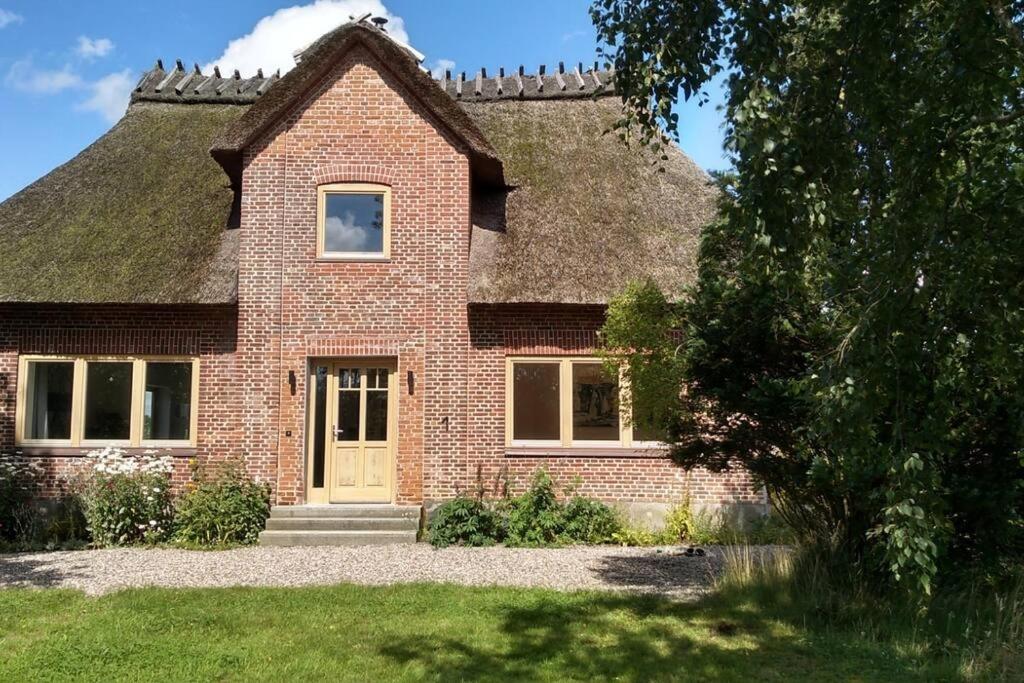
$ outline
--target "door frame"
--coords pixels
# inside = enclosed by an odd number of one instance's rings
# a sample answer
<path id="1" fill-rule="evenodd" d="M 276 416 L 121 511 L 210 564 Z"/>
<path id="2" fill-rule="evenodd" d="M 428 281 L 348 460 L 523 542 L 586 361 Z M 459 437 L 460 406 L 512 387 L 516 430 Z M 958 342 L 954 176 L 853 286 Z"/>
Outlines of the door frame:
<path id="1" fill-rule="evenodd" d="M 398 418 L 399 395 L 398 378 L 399 363 L 397 358 L 392 356 L 322 357 L 310 358 L 308 362 L 305 419 L 307 437 L 304 450 L 305 498 L 307 504 L 394 503 L 398 486 L 397 476 Z M 386 368 L 390 370 L 388 393 L 388 458 L 389 493 L 386 499 L 372 499 L 331 500 L 332 478 L 334 474 L 333 439 L 334 416 L 331 411 L 336 411 L 337 373 L 338 368 Z M 316 379 L 317 367 L 328 367 L 326 393 L 326 418 L 324 422 L 324 485 L 318 488 L 313 485 L 313 464 L 315 455 L 316 389 Z"/>

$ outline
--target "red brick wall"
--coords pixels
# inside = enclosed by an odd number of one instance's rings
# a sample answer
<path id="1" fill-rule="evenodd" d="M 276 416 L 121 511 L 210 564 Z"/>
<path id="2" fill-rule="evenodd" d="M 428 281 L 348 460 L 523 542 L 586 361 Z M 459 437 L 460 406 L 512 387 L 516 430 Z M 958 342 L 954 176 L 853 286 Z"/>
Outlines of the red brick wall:
<path id="1" fill-rule="evenodd" d="M 469 237 L 469 164 L 460 144 L 369 52 L 356 47 L 282 120 L 247 152 L 244 163 L 239 288 L 239 340 L 238 363 L 244 426 L 242 445 L 258 470 L 277 477 L 278 503 L 295 503 L 304 500 L 306 371 L 308 359 L 316 356 L 379 355 L 397 358 L 400 379 L 397 501 L 421 502 L 424 472 L 456 473 L 465 454 L 466 297 Z M 318 183 L 347 181 L 387 183 L 392 189 L 391 260 L 385 263 L 316 262 L 316 199 Z M 299 380 L 293 396 L 287 380 L 290 369 Z M 406 381 L 410 370 L 415 378 L 412 395 Z"/>
<path id="2" fill-rule="evenodd" d="M 657 451 L 570 452 L 556 457 L 519 454 L 505 448 L 505 365 L 507 356 L 542 355 L 593 356 L 596 350 L 598 330 L 603 322 L 605 308 L 598 306 L 529 305 L 505 306 L 481 306 L 470 308 L 471 363 L 468 385 L 470 411 L 469 440 L 472 445 L 461 487 L 474 486 L 479 474 L 488 486 L 507 477 L 511 478 L 515 488 L 521 490 L 537 469 L 543 467 L 561 484 L 571 484 L 577 475 L 581 480 L 580 493 L 611 501 L 674 503 L 687 493 L 695 504 L 764 503 L 763 493 L 754 488 L 748 475 L 743 470 L 717 475 L 701 469 L 686 473 Z M 451 482 L 436 481 L 436 486 L 427 489 L 427 498 L 439 499 L 451 496 Z"/>
<path id="3" fill-rule="evenodd" d="M 236 318 L 234 307 L 180 307 L 0 305 L 0 453 L 14 451 L 14 431 L 18 354 L 72 354 L 197 355 L 200 359 L 200 386 L 196 451 L 180 451 L 175 460 L 175 479 L 180 483 L 187 478 L 189 457 L 196 456 L 206 460 L 222 459 L 236 454 L 239 434 L 238 398 L 233 380 Z M 82 459 L 80 455 L 65 454 L 58 455 L 34 455 L 31 459 L 45 471 L 45 494 L 57 493 L 60 479 L 73 472 Z"/>

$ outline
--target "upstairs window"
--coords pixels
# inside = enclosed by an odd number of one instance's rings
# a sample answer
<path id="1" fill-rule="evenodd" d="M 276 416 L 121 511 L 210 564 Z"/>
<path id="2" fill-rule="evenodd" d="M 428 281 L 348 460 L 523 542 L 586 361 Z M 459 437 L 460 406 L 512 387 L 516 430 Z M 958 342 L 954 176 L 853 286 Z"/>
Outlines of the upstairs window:
<path id="1" fill-rule="evenodd" d="M 384 260 L 390 257 L 390 188 L 384 185 L 347 183 L 323 185 L 318 188 L 318 248 L 317 252 L 318 258 L 329 260 Z"/>

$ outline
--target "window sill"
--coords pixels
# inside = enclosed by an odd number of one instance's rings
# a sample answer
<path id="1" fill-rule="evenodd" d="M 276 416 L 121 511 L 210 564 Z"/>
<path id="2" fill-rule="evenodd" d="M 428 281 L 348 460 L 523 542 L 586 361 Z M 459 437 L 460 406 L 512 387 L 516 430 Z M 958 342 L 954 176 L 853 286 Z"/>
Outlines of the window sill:
<path id="1" fill-rule="evenodd" d="M 624 458 L 647 459 L 659 459 L 667 457 L 667 449 L 663 447 L 634 447 L 612 446 L 589 447 L 533 446 L 507 446 L 505 450 L 505 457 L 534 458 L 557 457 L 592 458 Z"/>
<path id="2" fill-rule="evenodd" d="M 15 454 L 34 457 L 42 456 L 47 457 L 83 457 L 91 452 L 102 449 L 104 446 L 79 446 L 39 445 L 24 445 L 15 447 Z M 128 455 L 139 455 L 150 454 L 155 451 L 161 454 L 167 454 L 173 457 L 191 457 L 197 454 L 197 448 L 193 446 L 154 446 L 136 447 L 114 446 Z"/>
<path id="3" fill-rule="evenodd" d="M 335 256 L 329 255 L 319 255 L 316 260 L 319 263 L 391 263 L 391 256 L 377 255 L 359 255 L 345 256 L 339 255 Z"/>

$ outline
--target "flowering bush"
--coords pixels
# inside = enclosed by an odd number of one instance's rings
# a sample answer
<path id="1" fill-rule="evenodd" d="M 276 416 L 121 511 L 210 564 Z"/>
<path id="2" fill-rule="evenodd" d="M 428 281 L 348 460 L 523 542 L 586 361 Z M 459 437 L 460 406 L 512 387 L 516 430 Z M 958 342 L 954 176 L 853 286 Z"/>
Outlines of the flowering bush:
<path id="1" fill-rule="evenodd" d="M 150 453 L 140 456 L 131 456 L 116 448 L 109 447 L 87 454 L 92 463 L 85 475 L 81 493 L 87 524 L 95 544 L 101 546 L 154 543 L 166 540 L 172 531 L 173 511 L 170 488 L 171 458 Z"/>
<path id="2" fill-rule="evenodd" d="M 182 542 L 208 545 L 231 544 L 251 544 L 256 542 L 259 532 L 263 530 L 270 508 L 270 488 L 268 484 L 249 478 L 238 463 L 227 463 L 219 466 L 211 473 L 197 466 L 193 466 L 193 480 L 188 484 L 186 493 L 178 500 L 175 539 Z"/>
<path id="3" fill-rule="evenodd" d="M 10 541 L 19 540 L 32 535 L 35 515 L 30 505 L 32 490 L 40 475 L 38 468 L 25 460 L 12 456 L 0 456 L 0 540 Z"/>

